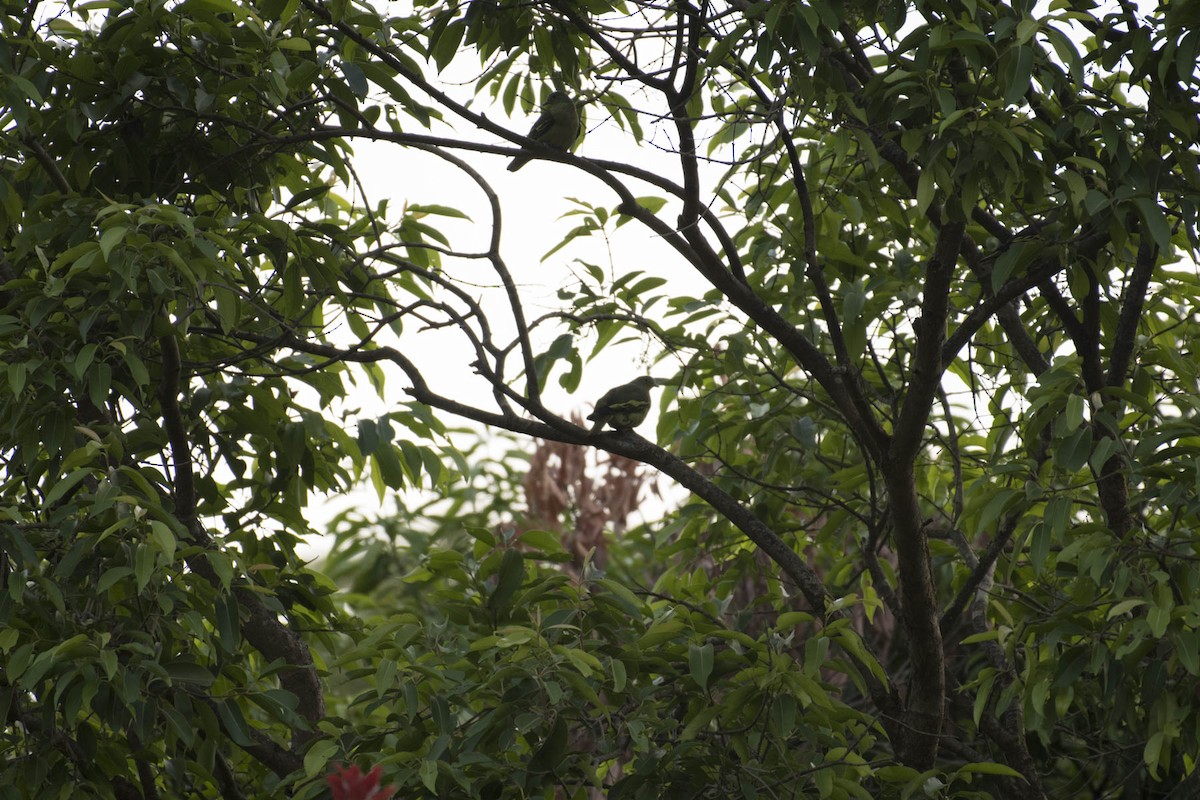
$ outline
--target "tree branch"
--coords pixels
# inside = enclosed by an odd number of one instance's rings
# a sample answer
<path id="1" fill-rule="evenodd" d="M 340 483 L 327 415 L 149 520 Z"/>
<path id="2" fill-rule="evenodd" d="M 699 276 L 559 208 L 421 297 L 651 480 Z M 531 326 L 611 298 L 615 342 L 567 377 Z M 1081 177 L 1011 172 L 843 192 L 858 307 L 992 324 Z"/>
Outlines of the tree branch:
<path id="1" fill-rule="evenodd" d="M 1157 260 L 1157 247 L 1148 235 L 1142 235 L 1135 263 L 1126 288 L 1124 301 L 1121 308 L 1110 353 L 1106 384 L 1111 387 L 1123 386 L 1128 377 L 1129 369 L 1136 343 L 1137 330 L 1142 317 L 1149 286 Z"/>
<path id="2" fill-rule="evenodd" d="M 324 716 L 323 689 L 310 653 L 300 636 L 282 624 L 275 612 L 269 609 L 258 594 L 246 587 L 234 587 L 233 592 L 243 613 L 242 628 L 248 642 L 269 660 L 279 660 L 292 666 L 280 672 L 280 685 L 297 697 L 299 715 L 314 724 Z M 172 332 L 160 337 L 163 368 L 159 391 L 160 405 L 171 448 L 174 471 L 174 488 L 175 514 L 196 542 L 206 549 L 212 547 L 212 541 L 196 514 L 194 486 L 194 469 L 182 415 L 178 403 L 181 381 L 181 360 L 177 342 Z M 222 586 L 220 579 L 203 551 L 185 558 L 189 567 L 216 587 Z M 258 749 L 258 753 L 267 753 L 274 762 L 299 758 L 268 739 Z M 295 731 L 295 737 L 298 743 L 312 736 L 312 732 Z"/>
<path id="3" fill-rule="evenodd" d="M 45 171 L 57 189 L 64 195 L 70 195 L 71 187 L 55 161 L 34 135 L 26 135 L 21 137 L 22 141 Z"/>
<path id="4" fill-rule="evenodd" d="M 971 340 L 981 327 L 1003 307 L 1030 289 L 1062 271 L 1065 267 L 1060 259 L 1055 255 L 1038 259 L 1021 275 L 1011 278 L 993 295 L 980 299 L 952 333 L 947 337 L 942 349 L 942 362 L 948 363 L 955 358 L 960 350 Z M 1111 240 L 1106 231 L 1096 231 L 1084 235 L 1078 240 L 1077 251 L 1080 257 L 1093 258 Z"/>
<path id="5" fill-rule="evenodd" d="M 945 363 L 942 350 L 949 311 L 950 288 L 965 227 L 964 222 L 951 222 L 941 227 L 933 255 L 926 270 L 920 316 L 915 325 L 917 332 L 917 347 L 912 366 L 912 374 L 895 425 L 889 456 L 892 461 L 908 463 L 914 458 L 923 440 L 924 430 L 940 385 Z"/>
<path id="6" fill-rule="evenodd" d="M 949 308 L 949 291 L 965 227 L 964 222 L 951 222 L 941 227 L 933 255 L 926 269 L 920 318 L 916 321 L 917 346 L 910 380 L 885 459 L 883 473 L 888 492 L 900 579 L 901 621 L 906 636 L 913 672 L 903 720 L 912 733 L 897 745 L 901 760 L 921 770 L 934 765 L 944 713 L 945 670 L 941 636 L 936 617 L 936 595 L 923 519 L 915 489 L 914 463 L 943 373 L 942 347 Z"/>

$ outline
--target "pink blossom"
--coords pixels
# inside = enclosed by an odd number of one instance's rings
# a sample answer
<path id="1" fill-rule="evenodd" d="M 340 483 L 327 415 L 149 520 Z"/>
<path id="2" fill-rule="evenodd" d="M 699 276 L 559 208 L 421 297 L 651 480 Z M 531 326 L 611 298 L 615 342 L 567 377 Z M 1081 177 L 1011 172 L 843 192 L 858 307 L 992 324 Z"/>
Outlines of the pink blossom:
<path id="1" fill-rule="evenodd" d="M 326 777 L 335 800 L 388 800 L 396 790 L 390 786 L 379 787 L 382 766 L 376 765 L 369 773 L 363 774 L 357 765 L 341 765 Z"/>

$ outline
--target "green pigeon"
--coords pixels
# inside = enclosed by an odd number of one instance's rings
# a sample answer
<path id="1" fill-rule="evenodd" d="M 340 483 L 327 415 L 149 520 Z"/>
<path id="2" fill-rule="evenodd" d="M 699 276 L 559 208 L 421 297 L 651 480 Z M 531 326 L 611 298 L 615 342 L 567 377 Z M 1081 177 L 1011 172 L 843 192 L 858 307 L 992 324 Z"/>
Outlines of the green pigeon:
<path id="1" fill-rule="evenodd" d="M 564 152 L 569 150 L 579 136 L 580 122 L 576 105 L 568 95 L 560 91 L 553 91 L 542 106 L 542 112 L 530 130 L 528 137 L 545 145 Z M 508 171 L 515 172 L 531 160 L 532 156 L 522 154 L 514 158 L 507 167 Z"/>
<path id="2" fill-rule="evenodd" d="M 592 432 L 600 431 L 605 424 L 618 431 L 630 430 L 643 422 L 647 416 L 651 405 L 650 390 L 658 384 L 658 380 L 648 376 L 641 376 L 629 383 L 614 388 L 602 395 L 588 419 L 594 421 Z"/>

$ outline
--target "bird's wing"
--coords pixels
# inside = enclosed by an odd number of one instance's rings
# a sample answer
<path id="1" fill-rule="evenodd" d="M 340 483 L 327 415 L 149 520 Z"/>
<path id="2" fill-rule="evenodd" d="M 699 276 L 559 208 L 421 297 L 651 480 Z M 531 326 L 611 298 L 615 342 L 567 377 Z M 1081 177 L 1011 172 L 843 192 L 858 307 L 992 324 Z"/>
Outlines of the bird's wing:
<path id="1" fill-rule="evenodd" d="M 529 138 L 540 141 L 550 130 L 554 124 L 554 116 L 547 111 L 543 111 L 532 127 L 528 135 Z"/>
<path id="2" fill-rule="evenodd" d="M 608 413 L 609 409 L 609 405 L 612 401 L 612 396 L 615 390 L 609 390 L 596 401 L 593 411 L 587 418 L 590 419 L 596 419 Z"/>
<path id="3" fill-rule="evenodd" d="M 596 406 L 596 412 L 608 414 L 641 410 L 649 407 L 649 401 L 647 397 L 638 396 L 612 397 L 623 393 L 616 391 L 608 393 L 599 400 Z"/>

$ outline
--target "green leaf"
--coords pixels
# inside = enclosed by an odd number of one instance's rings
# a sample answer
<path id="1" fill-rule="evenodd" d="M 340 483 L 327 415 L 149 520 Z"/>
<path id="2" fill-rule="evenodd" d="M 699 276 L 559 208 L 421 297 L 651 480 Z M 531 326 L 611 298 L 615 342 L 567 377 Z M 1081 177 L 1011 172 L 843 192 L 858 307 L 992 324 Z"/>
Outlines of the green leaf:
<path id="1" fill-rule="evenodd" d="M 102 594 L 118 582 L 133 575 L 133 570 L 127 566 L 114 566 L 107 569 L 96 582 L 95 590 L 97 594 Z"/>
<path id="2" fill-rule="evenodd" d="M 1069 686 L 1075 683 L 1089 666 L 1091 659 L 1091 653 L 1088 649 L 1081 647 L 1075 647 L 1067 650 L 1057 661 L 1056 675 L 1051 688 L 1059 689 Z"/>
<path id="3" fill-rule="evenodd" d="M 774 734 L 782 740 L 786 740 L 792 733 L 795 727 L 797 712 L 797 704 L 794 697 L 785 694 L 776 696 L 772 701 L 770 711 L 770 722 Z"/>
<path id="4" fill-rule="evenodd" d="M 1149 625 L 1151 633 L 1154 638 L 1162 638 L 1165 634 L 1171 619 L 1171 609 L 1152 605 L 1147 612 L 1147 621 Z"/>
<path id="5" fill-rule="evenodd" d="M 556 719 L 539 746 L 530 759 L 527 766 L 532 773 L 543 773 L 554 772 L 562 762 L 567 752 L 568 740 L 568 731 L 566 720 L 560 715 Z"/>
<path id="6" fill-rule="evenodd" d="M 46 494 L 43 502 L 46 507 L 53 507 L 86 478 L 95 474 L 91 469 L 80 469 L 72 472 L 54 485 Z"/>
<path id="7" fill-rule="evenodd" d="M 92 369 L 87 381 L 89 400 L 98 408 L 104 408 L 107 404 L 111 392 L 112 376 L 112 369 L 108 364 L 101 362 Z"/>
<path id="8" fill-rule="evenodd" d="M 791 611 L 780 614 L 776 621 L 776 628 L 782 632 L 789 631 L 796 626 L 808 624 L 814 620 L 813 616 L 810 612 Z"/>
<path id="9" fill-rule="evenodd" d="M 1127 613 L 1133 609 L 1146 604 L 1145 600 L 1137 598 L 1133 598 L 1118 602 L 1111 607 L 1105 618 L 1109 620 Z"/>
<path id="10" fill-rule="evenodd" d="M 18 362 L 7 366 L 7 377 L 8 383 L 11 393 L 15 396 L 19 396 L 23 391 L 28 373 L 28 365 L 24 362 Z"/>
<path id="11" fill-rule="evenodd" d="M 176 537 L 169 527 L 163 522 L 156 520 L 150 520 L 149 523 L 151 534 L 163 553 L 165 563 L 170 563 L 174 561 L 175 551 L 177 543 Z"/>
<path id="12" fill-rule="evenodd" d="M 695 738 L 701 729 L 707 728 L 723 709 L 721 705 L 714 704 L 703 707 L 693 715 L 685 725 L 680 735 L 680 741 L 686 742 Z"/>
<path id="13" fill-rule="evenodd" d="M 956 774 L 965 775 L 976 774 L 997 775 L 1018 778 L 1022 778 L 1021 773 L 1006 765 L 993 762 L 972 762 L 963 765 L 956 770 Z"/>
<path id="14" fill-rule="evenodd" d="M 1026 241 L 1016 241 L 997 258 L 991 275 L 992 291 L 997 292 L 1012 277 L 1017 274 L 1032 261 L 1035 249 L 1031 243 Z"/>
<path id="15" fill-rule="evenodd" d="M 925 213 L 932 203 L 936 189 L 934 178 L 933 170 L 927 169 L 921 171 L 916 194 L 916 211 L 919 215 Z"/>
<path id="16" fill-rule="evenodd" d="M 1090 429 L 1085 427 L 1078 430 L 1068 438 L 1060 442 L 1058 447 L 1054 454 L 1055 462 L 1066 471 L 1075 472 L 1086 466 L 1092 451 L 1092 434 Z"/>
<path id="17" fill-rule="evenodd" d="M 234 652 L 241 646 L 241 628 L 238 609 L 238 602 L 231 596 L 223 596 L 216 598 L 214 605 L 218 638 L 226 652 Z"/>
<path id="18" fill-rule="evenodd" d="M 1167 736 L 1166 731 L 1154 731 L 1147 740 L 1143 750 L 1142 758 L 1144 763 L 1150 768 L 1150 773 L 1151 777 L 1157 777 L 1158 770 L 1163 751 L 1167 743 Z"/>
<path id="19" fill-rule="evenodd" d="M 520 540 L 522 544 L 548 554 L 559 554 L 564 552 L 559 535 L 548 531 L 533 529 L 525 531 L 520 534 Z"/>
<path id="20" fill-rule="evenodd" d="M 1047 502 L 1043 516 L 1043 521 L 1048 535 L 1052 541 L 1061 542 L 1070 523 L 1073 504 L 1070 497 L 1061 496 L 1052 498 Z"/>
<path id="21" fill-rule="evenodd" d="M 1156 246 L 1164 253 L 1172 253 L 1170 227 L 1161 209 L 1154 199 L 1149 197 L 1137 197 L 1134 201 L 1140 217 L 1147 228 Z"/>
<path id="22" fill-rule="evenodd" d="M 432 793 L 436 796 L 438 794 L 437 787 L 438 765 L 436 760 L 426 759 L 422 761 L 418 771 L 422 784 Z"/>
<path id="23" fill-rule="evenodd" d="M 513 596 L 524 581 L 524 558 L 519 550 L 511 548 L 504 551 L 495 587 L 488 599 L 488 608 L 499 617 L 507 612 Z"/>
<path id="24" fill-rule="evenodd" d="M 977 530 L 992 532 L 999 518 L 1024 499 L 1023 493 L 1013 489 L 1001 489 L 992 497 L 982 511 L 977 526 Z"/>
<path id="25" fill-rule="evenodd" d="M 713 670 L 714 649 L 711 643 L 706 643 L 702 645 L 690 645 L 688 656 L 689 670 L 692 678 L 702 690 L 707 690 L 709 678 Z"/>
<path id="26" fill-rule="evenodd" d="M 439 72 L 445 70 L 455 56 L 460 50 L 460 45 L 466 29 L 466 21 L 461 19 L 450 23 L 442 31 L 432 42 L 431 54 L 438 68 Z"/>
<path id="27" fill-rule="evenodd" d="M 205 557 L 209 565 L 217 576 L 220 586 L 224 591 L 228 591 L 232 583 L 233 573 L 233 567 L 232 560 L 228 554 L 224 552 L 216 550 L 212 550 L 207 553 Z"/>
<path id="28" fill-rule="evenodd" d="M 1020 105 L 1030 86 L 1035 53 L 1032 47 L 1020 45 L 1010 51 L 1007 68 L 1005 72 L 1005 93 L 1003 101 L 1005 105 Z"/>
<path id="29" fill-rule="evenodd" d="M 650 649 L 658 646 L 676 637 L 684 628 L 683 622 L 674 616 L 656 621 L 638 640 L 638 647 L 642 649 Z"/>
<path id="30" fill-rule="evenodd" d="M 216 710 L 224 730 L 233 742 L 239 746 L 249 748 L 256 745 L 251 735 L 249 727 L 237 703 L 229 699 L 224 699 L 216 702 Z"/>
<path id="31" fill-rule="evenodd" d="M 331 759 L 341 750 L 335 741 L 321 739 L 312 743 L 304 755 L 303 763 L 305 775 L 312 778 L 327 772 Z"/>
<path id="32" fill-rule="evenodd" d="M 612 683 L 613 691 L 620 693 L 623 692 L 627 684 L 628 674 L 624 663 L 618 659 L 609 659 L 608 663 L 612 677 Z"/>
<path id="33" fill-rule="evenodd" d="M 289 198 L 283 210 L 288 211 L 302 205 L 315 198 L 324 196 L 330 193 L 333 187 L 327 184 L 320 184 L 322 185 L 313 186 L 298 192 Z"/>
<path id="34" fill-rule="evenodd" d="M 614 580 L 603 578 L 594 579 L 595 585 L 599 586 L 614 597 L 627 614 L 639 619 L 643 613 L 643 604 L 634 593 L 622 584 Z"/>
<path id="35" fill-rule="evenodd" d="M 562 360 L 566 360 L 573 365 L 581 363 L 574 345 L 574 334 L 567 333 L 558 336 L 545 352 L 535 357 L 534 362 L 537 374 L 539 388 L 544 390 L 547 380 L 553 369 L 556 362 Z"/>
<path id="36" fill-rule="evenodd" d="M 125 362 L 130 371 L 131 376 L 134 380 L 137 386 L 147 386 L 150 382 L 149 373 L 141 359 L 136 354 L 131 351 L 125 351 L 122 355 Z"/>
<path id="37" fill-rule="evenodd" d="M 1064 431 L 1074 431 L 1082 424 L 1084 412 L 1084 400 L 1080 395 L 1072 394 L 1067 397 L 1062 424 Z"/>
<path id="38" fill-rule="evenodd" d="M 356 63 L 351 63 L 343 60 L 339 63 L 339 67 L 346 80 L 346 84 L 354 95 L 360 98 L 366 98 L 369 88 L 368 83 L 363 67 Z"/>
<path id="39" fill-rule="evenodd" d="M 216 678 L 210 670 L 203 666 L 187 660 L 175 660 L 164 665 L 167 674 L 173 682 L 193 684 L 204 686 L 210 686 L 215 682 Z"/>
<path id="40" fill-rule="evenodd" d="M 102 234 L 99 243 L 99 248 L 104 260 L 108 261 L 113 249 L 124 240 L 128 232 L 128 228 L 122 225 L 118 225 L 107 228 Z"/>
<path id="41" fill-rule="evenodd" d="M 23 672 L 16 684 L 26 691 L 34 690 L 56 665 L 55 651 L 49 650 L 38 654 Z"/>

